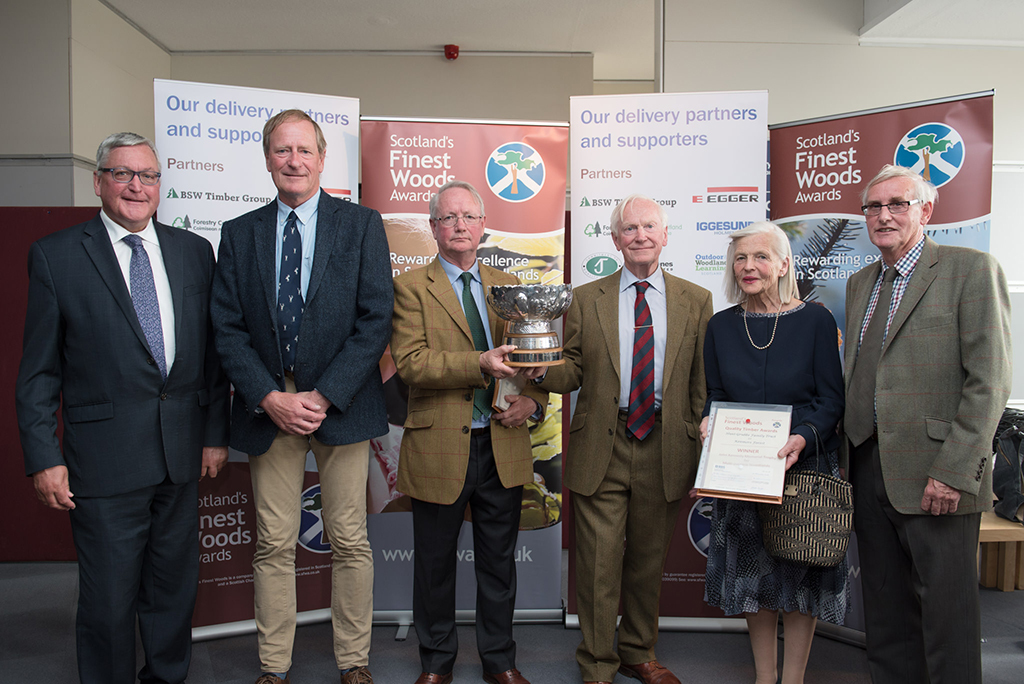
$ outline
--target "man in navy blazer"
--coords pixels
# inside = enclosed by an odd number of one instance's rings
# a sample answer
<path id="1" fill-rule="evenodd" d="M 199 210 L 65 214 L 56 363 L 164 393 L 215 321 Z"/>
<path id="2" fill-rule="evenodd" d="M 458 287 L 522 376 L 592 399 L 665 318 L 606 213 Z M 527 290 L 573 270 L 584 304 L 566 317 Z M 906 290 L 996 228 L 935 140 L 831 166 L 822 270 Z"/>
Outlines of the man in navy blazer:
<path id="1" fill-rule="evenodd" d="M 38 240 L 30 249 L 28 302 L 23 351 L 16 389 L 17 412 L 26 467 L 41 501 L 52 508 L 69 511 L 79 566 L 77 652 L 80 681 L 100 684 L 135 683 L 136 618 L 147 662 L 137 676 L 143 682 L 183 682 L 189 670 L 191 627 L 199 570 L 197 482 L 202 475 L 214 476 L 227 460 L 228 386 L 214 351 L 208 306 L 214 270 L 213 249 L 203 237 L 151 221 L 160 200 L 160 165 L 152 142 L 131 132 L 109 136 L 99 147 L 93 188 L 102 201 L 102 211 L 93 219 Z M 62 409 L 63 446 L 56 436 L 58 407 Z"/>
<path id="2" fill-rule="evenodd" d="M 313 450 L 320 475 L 322 517 L 332 548 L 332 620 L 335 658 L 344 684 L 365 684 L 373 681 L 367 668 L 372 620 L 373 562 L 366 531 L 366 491 L 370 440 L 388 432 L 383 389 L 378 364 L 390 338 L 393 297 L 389 253 L 381 216 L 376 211 L 331 197 L 318 188 L 327 146 L 319 126 L 300 110 L 286 110 L 268 120 L 262 133 L 266 163 L 279 193 L 275 202 L 223 224 L 212 307 L 217 349 L 236 392 L 231 413 L 231 447 L 248 454 L 257 513 L 257 547 L 254 559 L 255 611 L 262 674 L 257 684 L 288 682 L 295 627 L 295 550 L 300 524 L 300 504 L 307 452 Z"/>

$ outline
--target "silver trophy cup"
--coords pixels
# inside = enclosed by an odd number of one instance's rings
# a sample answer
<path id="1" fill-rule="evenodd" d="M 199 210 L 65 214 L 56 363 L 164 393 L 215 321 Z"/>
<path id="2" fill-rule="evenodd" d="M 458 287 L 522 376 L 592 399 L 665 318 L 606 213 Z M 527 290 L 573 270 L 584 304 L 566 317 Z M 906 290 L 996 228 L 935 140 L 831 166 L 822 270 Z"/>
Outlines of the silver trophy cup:
<path id="1" fill-rule="evenodd" d="M 572 285 L 532 285 L 492 286 L 487 297 L 488 302 L 506 322 L 503 343 L 514 345 L 518 348 L 509 355 L 508 366 L 519 367 L 563 365 L 562 348 L 552 321 L 562 316 L 572 302 Z"/>

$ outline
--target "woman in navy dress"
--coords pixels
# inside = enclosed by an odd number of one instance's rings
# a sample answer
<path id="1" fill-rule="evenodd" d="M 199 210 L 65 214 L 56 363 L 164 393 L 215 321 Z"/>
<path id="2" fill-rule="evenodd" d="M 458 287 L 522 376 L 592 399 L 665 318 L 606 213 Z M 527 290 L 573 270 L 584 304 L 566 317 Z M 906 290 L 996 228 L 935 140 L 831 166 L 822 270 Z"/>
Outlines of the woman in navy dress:
<path id="1" fill-rule="evenodd" d="M 838 329 L 832 314 L 822 306 L 798 300 L 790 243 L 784 232 L 772 223 L 755 223 L 733 234 L 727 253 L 726 295 L 737 306 L 721 311 L 710 319 L 705 340 L 704 355 L 708 393 L 700 435 L 705 436 L 711 401 L 781 404 L 793 406 L 791 435 L 779 454 L 788 468 L 814 469 L 817 462 L 813 424 L 823 443 L 819 469 L 838 475 L 838 423 L 844 410 L 844 389 L 839 352 Z M 819 569 L 777 560 L 768 555 L 762 544 L 761 523 L 755 503 L 715 498 L 712 515 L 712 536 L 708 556 L 705 600 L 730 615 L 744 614 L 748 625 L 758 684 L 774 684 L 777 680 L 777 613 L 782 610 L 785 633 L 782 684 L 802 683 L 817 619 L 841 624 L 847 610 L 847 562 L 834 568 Z"/>

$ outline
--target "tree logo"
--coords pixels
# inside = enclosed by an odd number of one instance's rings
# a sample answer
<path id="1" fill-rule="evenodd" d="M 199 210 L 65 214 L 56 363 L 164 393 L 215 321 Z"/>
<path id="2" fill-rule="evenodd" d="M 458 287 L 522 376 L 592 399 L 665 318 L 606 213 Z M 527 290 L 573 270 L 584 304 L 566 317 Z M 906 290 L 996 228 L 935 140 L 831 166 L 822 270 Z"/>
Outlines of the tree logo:
<path id="1" fill-rule="evenodd" d="M 704 497 L 697 500 L 691 508 L 687 520 L 688 535 L 694 548 L 706 558 L 711 540 L 711 520 L 713 499 Z"/>
<path id="2" fill-rule="evenodd" d="M 486 180 L 493 193 L 502 199 L 511 202 L 522 202 L 532 199 L 542 188 L 545 178 L 545 164 L 539 153 L 529 145 L 521 142 L 511 142 L 500 145 L 489 156 L 486 168 Z"/>
<path id="3" fill-rule="evenodd" d="M 330 543 L 322 519 L 321 485 L 315 484 L 301 493 L 301 510 L 300 529 L 298 541 L 299 545 L 310 552 L 324 554 L 331 553 Z"/>
<path id="4" fill-rule="evenodd" d="M 919 125 L 904 135 L 894 154 L 894 164 L 900 166 L 912 169 L 938 188 L 951 181 L 962 168 L 965 158 L 965 143 L 957 131 L 945 123 L 932 122 Z"/>
<path id="5" fill-rule="evenodd" d="M 174 227 L 182 228 L 186 230 L 191 230 L 191 222 L 187 214 L 183 217 L 176 217 L 173 221 L 171 225 Z"/>

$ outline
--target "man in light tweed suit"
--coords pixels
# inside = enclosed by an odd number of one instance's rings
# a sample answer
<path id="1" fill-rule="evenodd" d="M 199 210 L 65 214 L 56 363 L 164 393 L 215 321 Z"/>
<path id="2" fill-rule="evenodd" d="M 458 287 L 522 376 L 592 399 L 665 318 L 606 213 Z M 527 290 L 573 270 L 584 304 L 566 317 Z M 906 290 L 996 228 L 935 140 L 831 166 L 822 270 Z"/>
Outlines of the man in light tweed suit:
<path id="1" fill-rule="evenodd" d="M 845 361 L 847 396 L 845 429 L 849 442 L 849 465 L 855 498 L 855 520 L 863 577 L 869 664 L 874 684 L 920 682 L 982 683 L 976 555 L 981 512 L 992 507 L 991 442 L 1011 387 L 1010 311 L 1007 284 L 1000 265 L 991 255 L 967 248 L 940 246 L 923 235 L 938 196 L 935 187 L 907 168 L 885 166 L 868 184 L 862 196 L 869 236 L 883 258 L 852 275 L 847 284 Z"/>
<path id="2" fill-rule="evenodd" d="M 543 369 L 508 367 L 503 360 L 515 347 L 502 344 L 503 322 L 483 298 L 491 285 L 516 285 L 518 278 L 480 263 L 475 256 L 486 224 L 482 199 L 470 183 L 454 180 L 440 187 L 430 202 L 430 223 L 440 255 L 427 266 L 403 274 L 394 279 L 395 302 L 391 351 L 399 376 L 410 387 L 408 413 L 400 453 L 398 489 L 412 499 L 415 553 L 413 610 L 423 670 L 415 684 L 449 684 L 458 646 L 455 628 L 455 582 L 457 542 L 468 504 L 471 508 L 477 585 L 476 621 L 477 645 L 483 667 L 483 679 L 490 684 L 529 684 L 516 668 L 512 623 L 516 592 L 515 549 L 521 512 L 523 484 L 533 481 L 533 461 L 527 418 L 541 419 L 548 393 L 529 383 L 522 394 L 509 397 L 511 405 L 501 413 L 490 409 L 494 380 L 521 374 L 534 379 Z"/>

